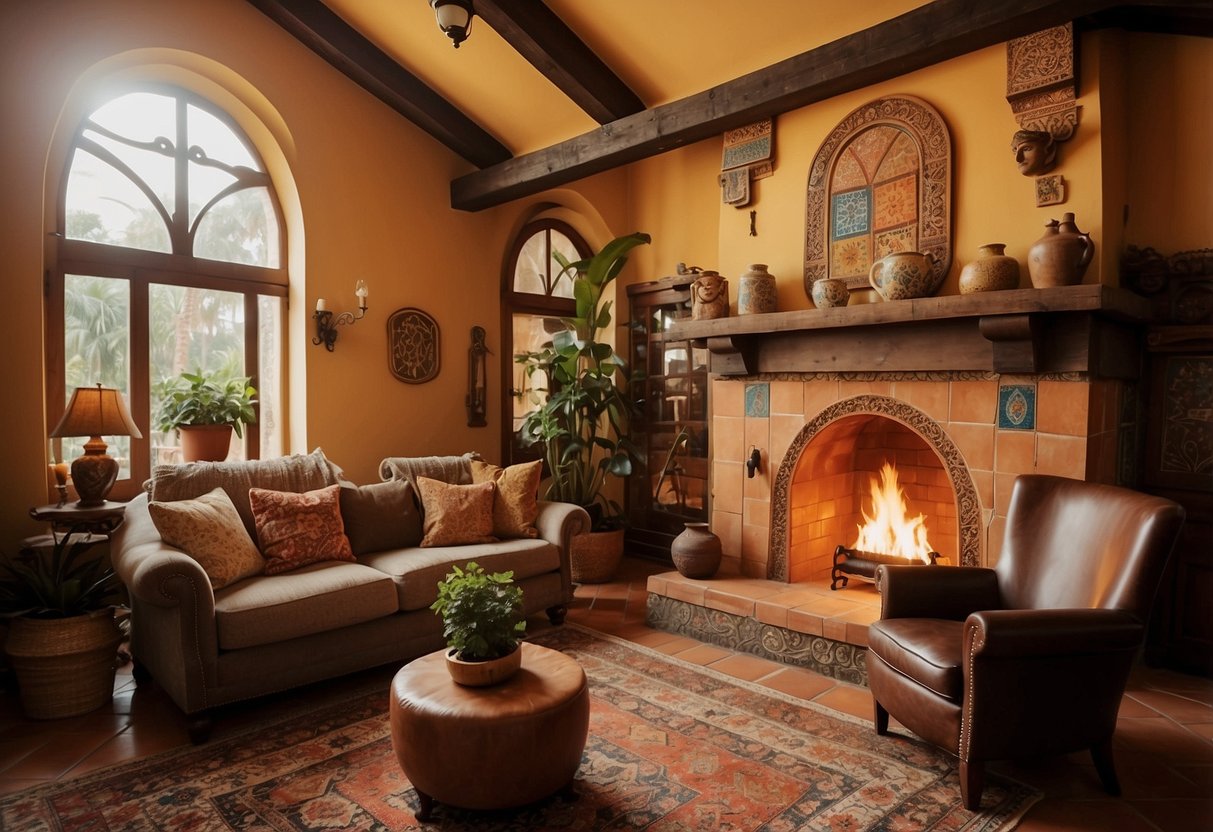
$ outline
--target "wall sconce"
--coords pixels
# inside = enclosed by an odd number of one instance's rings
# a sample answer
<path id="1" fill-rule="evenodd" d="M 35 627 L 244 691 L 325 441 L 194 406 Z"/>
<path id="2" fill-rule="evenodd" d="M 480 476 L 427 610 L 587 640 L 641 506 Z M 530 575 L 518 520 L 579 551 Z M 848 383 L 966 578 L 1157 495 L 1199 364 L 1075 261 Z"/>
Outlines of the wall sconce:
<path id="1" fill-rule="evenodd" d="M 430 0 L 430 5 L 434 9 L 438 26 L 453 42 L 454 48 L 458 48 L 463 41 L 468 37 L 474 13 L 472 0 Z"/>
<path id="2" fill-rule="evenodd" d="M 328 310 L 325 299 L 318 297 L 313 317 L 316 323 L 316 336 L 311 340 L 314 345 L 324 344 L 328 351 L 333 351 L 338 332 L 337 325 L 351 325 L 357 320 L 365 316 L 367 309 L 367 299 L 369 292 L 364 280 L 357 280 L 355 293 L 358 300 L 359 311 L 357 316 L 350 312 L 342 312 L 334 317 L 334 313 Z"/>
<path id="3" fill-rule="evenodd" d="M 761 457 L 761 451 L 756 447 L 752 446 L 749 456 L 745 463 L 748 478 L 754 478 L 760 467 Z"/>

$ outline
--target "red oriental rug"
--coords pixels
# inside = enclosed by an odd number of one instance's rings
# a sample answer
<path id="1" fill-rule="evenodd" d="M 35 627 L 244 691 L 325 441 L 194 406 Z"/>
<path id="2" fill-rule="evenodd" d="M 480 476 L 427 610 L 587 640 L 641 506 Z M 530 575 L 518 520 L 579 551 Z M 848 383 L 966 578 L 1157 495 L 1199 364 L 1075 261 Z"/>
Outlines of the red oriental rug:
<path id="1" fill-rule="evenodd" d="M 438 804 L 430 824 L 416 822 L 417 797 L 398 767 L 390 745 L 386 689 L 357 695 L 249 732 L 20 792 L 0 799 L 0 830 L 392 830 L 434 829 L 517 830 L 847 830 L 937 830 L 987 832 L 1012 829 L 1040 794 L 1024 786 L 990 775 L 979 814 L 962 808 L 954 758 L 908 737 L 878 737 L 864 721 L 621 641 L 569 625 L 539 633 L 533 640 L 576 657 L 589 676 L 592 700 L 590 734 L 576 783 L 580 798 L 569 802 L 558 797 L 512 812 L 474 813 Z"/>

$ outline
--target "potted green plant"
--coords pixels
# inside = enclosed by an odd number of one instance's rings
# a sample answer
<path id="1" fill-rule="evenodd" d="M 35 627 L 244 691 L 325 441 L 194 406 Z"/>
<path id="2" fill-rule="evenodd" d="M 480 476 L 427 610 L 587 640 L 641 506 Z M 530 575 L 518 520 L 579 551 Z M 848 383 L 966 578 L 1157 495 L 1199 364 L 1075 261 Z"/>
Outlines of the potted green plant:
<path id="1" fill-rule="evenodd" d="M 530 395 L 537 408 L 526 415 L 519 431 L 525 445 L 542 444 L 549 478 L 546 498 L 581 505 L 591 515 L 591 534 L 575 537 L 570 556 L 574 581 L 597 582 L 608 580 L 620 561 L 623 544 L 623 513 L 620 505 L 602 492 L 608 476 L 627 477 L 641 454 L 629 437 L 628 428 L 635 405 L 629 394 L 627 364 L 600 335 L 611 327 L 611 301 L 603 299 L 604 291 L 626 265 L 628 251 L 651 240 L 650 235 L 639 232 L 616 238 L 591 257 L 572 262 L 553 251 L 562 268 L 561 275 L 572 273 L 576 309 L 574 317 L 563 319 L 566 326 L 538 351 L 514 356 L 532 382 Z"/>
<path id="2" fill-rule="evenodd" d="M 179 376 L 162 381 L 157 387 L 156 395 L 160 403 L 157 410 L 158 429 L 165 432 L 177 430 L 181 439 L 183 459 L 187 461 L 206 460 L 223 460 L 227 456 L 233 430 L 237 437 L 243 438 L 242 425 L 256 423 L 256 414 L 253 407 L 257 391 L 251 386 L 249 377 L 225 376 L 219 373 L 183 372 Z"/>
<path id="3" fill-rule="evenodd" d="M 505 681 L 519 669 L 521 661 L 520 639 L 525 635 L 526 624 L 523 609 L 523 591 L 513 581 L 513 571 L 488 574 L 475 562 L 469 562 L 463 569 L 455 565 L 438 586 L 438 599 L 429 607 L 444 620 L 443 634 L 447 642 L 447 666 L 455 683 L 471 686 L 486 686 Z"/>
<path id="4" fill-rule="evenodd" d="M 0 615 L 10 619 L 5 649 L 18 682 L 22 704 L 28 716 L 39 719 L 58 718 L 88 713 L 111 699 L 121 635 L 115 621 L 114 608 L 119 602 L 120 582 L 101 558 L 86 555 L 93 542 L 81 527 L 56 537 L 50 553 L 27 546 L 13 559 L 0 559 Z"/>

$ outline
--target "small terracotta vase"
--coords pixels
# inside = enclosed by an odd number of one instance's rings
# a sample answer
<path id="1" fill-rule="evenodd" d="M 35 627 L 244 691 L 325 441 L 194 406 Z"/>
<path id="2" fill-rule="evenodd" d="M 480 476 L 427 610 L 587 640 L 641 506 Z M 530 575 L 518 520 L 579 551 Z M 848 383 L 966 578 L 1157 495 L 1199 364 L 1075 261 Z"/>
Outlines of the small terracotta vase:
<path id="1" fill-rule="evenodd" d="M 944 273 L 936 271 L 933 254 L 914 252 L 895 252 L 874 262 L 869 272 L 869 283 L 886 301 L 920 298 L 933 294 L 944 278 Z"/>
<path id="2" fill-rule="evenodd" d="M 1004 254 L 1005 243 L 992 243 L 978 247 L 979 255 L 977 259 L 965 265 L 959 279 L 959 290 L 961 294 L 968 294 L 977 292 L 1016 289 L 1019 283 L 1019 264 L 1016 259 Z"/>
<path id="3" fill-rule="evenodd" d="M 777 294 L 775 277 L 768 272 L 766 264 L 752 264 L 747 271 L 740 276 L 740 284 L 738 300 L 738 314 L 759 314 L 777 311 Z"/>
<path id="4" fill-rule="evenodd" d="M 1065 213 L 1060 224 L 1055 219 L 1046 224 L 1046 232 L 1030 249 L 1028 257 L 1029 276 L 1034 287 L 1043 288 L 1072 285 L 1080 283 L 1093 256 L 1094 244 L 1089 234 L 1079 232 L 1075 224 L 1073 213 Z"/>
<path id="5" fill-rule="evenodd" d="M 457 657 L 455 649 L 451 648 L 446 651 L 446 665 L 453 681 L 460 685 L 474 687 L 484 687 L 498 684 L 510 679 L 521 667 L 522 651 L 520 645 L 514 651 L 500 658 L 476 662 L 465 661 Z"/>
<path id="6" fill-rule="evenodd" d="M 814 281 L 811 292 L 812 299 L 817 308 L 822 309 L 847 306 L 850 293 L 844 280 L 836 278 L 824 278 Z"/>
<path id="7" fill-rule="evenodd" d="M 705 270 L 691 285 L 691 316 L 694 321 L 727 317 L 729 312 L 728 280 L 714 271 Z"/>
<path id="8" fill-rule="evenodd" d="M 711 578 L 719 568 L 722 557 L 722 545 L 720 539 L 711 531 L 708 523 L 700 522 L 687 522 L 683 532 L 678 535 L 671 544 L 671 557 L 678 572 L 685 577 L 699 579 Z"/>

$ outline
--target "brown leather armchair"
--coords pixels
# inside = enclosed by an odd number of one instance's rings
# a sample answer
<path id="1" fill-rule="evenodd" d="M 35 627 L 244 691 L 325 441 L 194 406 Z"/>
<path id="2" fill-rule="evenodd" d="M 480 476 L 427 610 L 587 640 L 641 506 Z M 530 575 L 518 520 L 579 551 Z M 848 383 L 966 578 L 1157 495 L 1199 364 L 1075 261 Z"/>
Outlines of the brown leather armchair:
<path id="1" fill-rule="evenodd" d="M 887 734 L 890 713 L 911 732 L 958 755 L 962 798 L 967 809 L 979 808 L 985 761 L 1061 754 L 1089 748 L 1106 791 L 1119 794 L 1111 747 L 1119 707 L 1131 665 L 1143 639 L 1153 597 L 1184 518 L 1184 508 L 1168 500 L 1120 488 L 1051 476 L 1023 475 L 1014 482 L 1001 554 L 995 568 L 880 566 L 876 574 L 882 597 L 882 616 L 869 627 L 868 669 L 877 734 Z"/>

